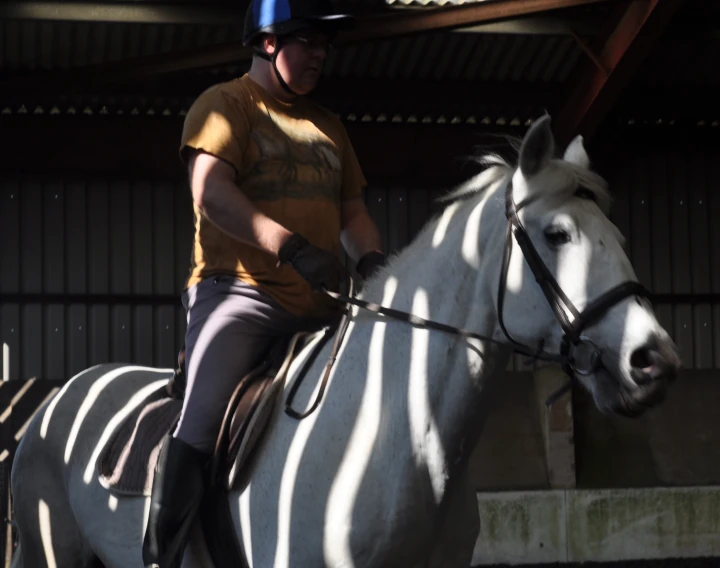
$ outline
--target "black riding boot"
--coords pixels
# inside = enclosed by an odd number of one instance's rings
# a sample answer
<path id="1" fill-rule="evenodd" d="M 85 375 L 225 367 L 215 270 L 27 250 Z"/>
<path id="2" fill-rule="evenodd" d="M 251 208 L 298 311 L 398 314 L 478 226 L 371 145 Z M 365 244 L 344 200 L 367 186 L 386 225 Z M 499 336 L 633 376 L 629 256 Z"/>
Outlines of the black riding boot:
<path id="1" fill-rule="evenodd" d="M 182 441 L 170 435 L 166 438 L 159 455 L 154 475 L 148 523 L 143 544 L 143 561 L 146 566 L 156 565 L 160 568 L 179 568 L 192 525 L 197 515 L 205 490 L 207 474 L 207 464 L 210 456 L 199 451 Z"/>

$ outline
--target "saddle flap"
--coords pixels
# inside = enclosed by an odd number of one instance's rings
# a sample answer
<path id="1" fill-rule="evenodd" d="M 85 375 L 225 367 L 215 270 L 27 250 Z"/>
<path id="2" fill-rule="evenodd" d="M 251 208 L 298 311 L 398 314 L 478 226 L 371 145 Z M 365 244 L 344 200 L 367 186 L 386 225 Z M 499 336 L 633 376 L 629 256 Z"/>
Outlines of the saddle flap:
<path id="1" fill-rule="evenodd" d="M 236 480 L 245 467 L 264 433 L 278 398 L 283 391 L 287 372 L 297 352 L 320 332 L 300 332 L 290 337 L 277 342 L 263 364 L 246 377 L 238 386 L 227 409 L 218 443 L 213 466 L 213 479 L 224 477 L 222 482 L 227 490 L 232 489 Z"/>

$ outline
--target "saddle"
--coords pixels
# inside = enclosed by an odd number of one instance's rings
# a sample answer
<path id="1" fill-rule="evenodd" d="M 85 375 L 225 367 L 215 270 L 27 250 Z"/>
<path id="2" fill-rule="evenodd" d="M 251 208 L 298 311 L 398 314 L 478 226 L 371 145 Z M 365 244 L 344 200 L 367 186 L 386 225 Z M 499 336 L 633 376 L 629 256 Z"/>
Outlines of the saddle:
<path id="1" fill-rule="evenodd" d="M 272 345 L 264 359 L 245 376 L 240 378 L 226 409 L 211 464 L 210 484 L 202 505 L 200 515 L 207 545 L 216 566 L 247 566 L 234 532 L 226 494 L 249 476 L 244 475 L 261 440 L 278 398 L 283 391 L 287 372 L 294 358 L 305 348 L 314 343 L 304 366 L 306 370 L 327 341 L 334 334 L 335 328 L 327 328 L 313 333 L 303 332 L 279 339 Z M 109 439 L 99 456 L 96 465 L 99 482 L 112 494 L 125 496 L 150 496 L 155 468 L 163 441 L 174 429 L 179 419 L 185 390 L 184 349 L 178 355 L 178 366 L 169 382 L 152 393 L 127 416 Z"/>

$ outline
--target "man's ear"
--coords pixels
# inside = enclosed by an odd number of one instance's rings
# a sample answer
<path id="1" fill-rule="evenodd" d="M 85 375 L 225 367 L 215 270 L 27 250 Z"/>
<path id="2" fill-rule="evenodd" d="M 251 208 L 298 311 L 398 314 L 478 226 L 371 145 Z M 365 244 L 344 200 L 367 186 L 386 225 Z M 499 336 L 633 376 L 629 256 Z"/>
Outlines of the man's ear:
<path id="1" fill-rule="evenodd" d="M 261 41 L 261 45 L 265 52 L 269 54 L 269 55 L 273 55 L 276 49 L 277 43 L 277 36 L 273 34 L 263 34 Z"/>

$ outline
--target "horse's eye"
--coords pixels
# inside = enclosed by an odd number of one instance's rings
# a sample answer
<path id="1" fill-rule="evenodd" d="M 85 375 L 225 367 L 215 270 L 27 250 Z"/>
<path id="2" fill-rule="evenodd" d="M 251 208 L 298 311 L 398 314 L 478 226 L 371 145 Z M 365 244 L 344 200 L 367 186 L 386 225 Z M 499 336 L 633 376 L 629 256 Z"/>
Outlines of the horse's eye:
<path id="1" fill-rule="evenodd" d="M 571 241 L 571 238 L 569 232 L 565 230 L 557 228 L 552 228 L 547 230 L 543 233 L 548 243 L 552 246 L 559 246 L 567 243 Z"/>

